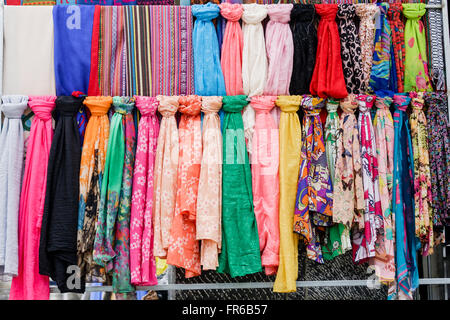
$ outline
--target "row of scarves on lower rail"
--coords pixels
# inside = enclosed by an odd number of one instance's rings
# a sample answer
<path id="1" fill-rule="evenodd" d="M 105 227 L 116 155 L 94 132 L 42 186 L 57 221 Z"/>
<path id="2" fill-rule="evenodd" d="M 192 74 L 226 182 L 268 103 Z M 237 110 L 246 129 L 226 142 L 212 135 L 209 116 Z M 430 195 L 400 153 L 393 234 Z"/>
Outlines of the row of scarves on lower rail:
<path id="1" fill-rule="evenodd" d="M 264 271 L 268 275 L 276 275 L 274 292 L 290 292 L 296 290 L 298 244 L 299 234 L 306 245 L 308 258 L 321 263 L 352 249 L 354 263 L 370 262 L 382 282 L 390 285 L 389 297 L 410 298 L 418 283 L 416 249 L 424 255 L 432 254 L 434 246 L 443 240 L 442 227 L 447 223 L 450 198 L 450 148 L 445 93 L 412 92 L 390 96 L 381 92 L 379 96 L 351 95 L 339 102 L 310 96 L 228 96 L 86 97 L 76 93 L 72 96 L 2 96 L 2 111 L 5 117 L 0 138 L 0 174 L 3 178 L 0 185 L 0 245 L 3 271 L 13 276 L 10 299 L 49 299 L 49 276 L 56 282 L 61 292 L 85 292 L 85 282 L 112 282 L 114 291 L 120 293 L 132 292 L 135 286 L 156 285 L 155 257 L 167 259 L 167 263 L 185 269 L 185 277 L 199 276 L 203 270 L 216 270 L 234 277 Z M 30 133 L 22 182 L 23 134 L 20 118 L 28 103 L 35 115 Z M 242 111 L 249 104 L 257 112 L 248 156 Z M 90 111 L 89 121 L 76 121 L 83 105 Z M 73 269 L 81 282 L 79 287 L 71 287 Z M 327 112 L 324 131 L 319 114 L 326 106 Z M 139 110 L 140 118 L 136 129 L 133 113 L 135 107 Z M 181 114 L 178 126 L 175 115 L 178 110 Z M 57 124 L 52 129 L 52 110 Z M 427 116 L 421 109 L 427 101 Z M 109 108 L 114 109 L 113 116 L 108 117 Z M 297 113 L 301 109 L 302 127 Z M 377 109 L 372 120 L 371 109 Z M 225 114 L 221 122 L 218 112 Z M 394 108 L 393 118 L 388 108 Z"/>

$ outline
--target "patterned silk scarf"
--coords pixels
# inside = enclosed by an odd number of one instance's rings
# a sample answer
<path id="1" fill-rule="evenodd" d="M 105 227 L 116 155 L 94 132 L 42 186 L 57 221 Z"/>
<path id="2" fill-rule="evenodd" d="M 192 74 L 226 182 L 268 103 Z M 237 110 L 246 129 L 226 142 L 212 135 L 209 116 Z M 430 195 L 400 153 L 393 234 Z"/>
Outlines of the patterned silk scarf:
<path id="1" fill-rule="evenodd" d="M 368 258 L 375 256 L 375 244 L 377 240 L 377 234 L 383 234 L 384 226 L 380 200 L 378 180 L 378 164 L 376 156 L 376 145 L 375 136 L 370 113 L 372 107 L 375 101 L 375 97 L 368 95 L 357 95 L 358 104 L 360 113 L 359 112 L 358 124 L 361 149 L 362 171 L 365 207 L 364 208 L 364 232 L 353 232 L 353 259 L 355 263 L 361 263 L 367 261 Z"/>
<path id="2" fill-rule="evenodd" d="M 428 68 L 427 49 L 426 37 L 423 24 L 420 19 L 426 12 L 425 3 L 406 3 L 401 5 L 403 6 L 403 14 L 407 19 L 404 30 L 405 46 L 405 70 L 404 91 L 410 91 L 414 90 L 421 91 L 432 91 L 432 88 L 429 76 Z"/>
<path id="3" fill-rule="evenodd" d="M 201 264 L 204 270 L 215 270 L 218 266 L 218 256 L 221 249 L 222 235 L 221 218 L 222 220 L 222 158 L 223 160 L 222 135 L 220 129 L 220 119 L 217 113 L 222 108 L 222 97 L 216 96 L 210 97 L 202 97 L 202 111 L 204 115 L 202 127 L 202 135 L 203 153 L 199 179 L 197 205 L 196 233 L 196 239 L 201 241 Z"/>
<path id="4" fill-rule="evenodd" d="M 201 108 L 201 97 L 195 95 L 183 96 L 179 98 L 179 110 L 181 113 L 181 118 L 179 124 L 179 147 L 178 178 L 175 210 L 170 232 L 170 242 L 167 257 L 167 263 L 185 269 L 185 278 L 201 275 L 199 240 L 198 242 L 196 238 L 196 223 L 197 207 L 198 185 L 199 181 L 202 156 L 202 147 L 201 124 L 200 114 Z"/>
<path id="5" fill-rule="evenodd" d="M 414 189 L 415 211 L 415 234 L 422 244 L 421 249 L 422 255 L 426 256 L 433 253 L 433 220 L 431 199 L 432 199 L 430 170 L 427 125 L 427 120 L 423 108 L 425 102 L 423 98 L 424 92 L 410 92 L 411 103 L 412 111 L 410 115 L 411 136 L 413 152 L 414 166 Z"/>
<path id="6" fill-rule="evenodd" d="M 241 112 L 244 106 L 248 104 L 247 97 L 243 95 L 223 97 L 223 108 L 225 112 L 225 117 L 222 129 L 223 143 L 222 210 L 222 249 L 219 259 L 219 266 L 217 271 L 221 273 L 228 273 L 233 277 L 255 273 L 261 271 L 261 260 L 257 225 L 254 212 L 252 189 L 252 177 L 245 142 Z"/>
<path id="7" fill-rule="evenodd" d="M 153 178 L 154 172 L 154 166 L 159 128 L 159 123 L 156 113 L 159 104 L 157 98 L 151 97 L 135 96 L 136 106 L 140 110 L 141 118 L 139 122 L 135 164 L 133 175 L 133 183 L 131 207 L 130 235 L 130 259 L 131 283 L 135 285 L 153 285 L 157 284 L 155 259 L 153 255 L 153 233 L 152 216 L 154 196 L 154 182 Z"/>
<path id="8" fill-rule="evenodd" d="M 445 72 L 444 74 L 445 66 L 444 62 L 443 35 L 442 12 L 441 8 L 427 8 L 428 14 L 427 18 L 428 24 L 428 31 L 429 51 L 430 55 L 429 56 L 431 67 L 431 72 L 430 76 L 432 79 L 436 91 L 445 91 Z M 440 6 L 442 0 L 430 0 L 426 3 Z"/>
<path id="9" fill-rule="evenodd" d="M 305 114 L 303 120 L 302 133 L 304 140 L 301 150 L 301 160 L 294 220 L 294 231 L 302 236 L 307 247 L 307 257 L 319 263 L 323 263 L 319 231 L 325 231 L 324 227 L 328 227 L 332 225 L 332 209 L 333 203 L 331 178 L 329 172 L 325 150 L 325 145 L 323 136 L 322 125 L 319 114 L 325 104 L 323 99 L 304 95 L 302 103 Z"/>
<path id="10" fill-rule="evenodd" d="M 110 135 L 101 190 L 99 215 L 96 230 L 93 257 L 97 264 L 105 268 L 107 273 L 113 272 L 113 292 L 129 292 L 133 290 L 130 281 L 129 256 L 129 223 L 133 165 L 136 139 L 133 118 L 131 114 L 134 107 L 134 98 L 117 96 L 113 98 L 114 114 L 111 120 Z"/>
<path id="11" fill-rule="evenodd" d="M 278 266 L 279 240 L 279 176 L 278 172 L 279 166 L 279 137 L 278 128 L 270 112 L 275 106 L 276 96 L 256 96 L 251 99 L 251 103 L 256 112 L 255 131 L 253 143 L 252 164 L 251 168 L 252 174 L 253 201 L 258 230 L 262 265 L 265 269 L 266 275 L 275 274 Z"/>
<path id="12" fill-rule="evenodd" d="M 1 112 L 4 116 L 0 136 L 0 148 L 1 152 L 0 157 L 0 274 L 4 274 L 14 276 L 18 276 L 18 241 L 19 237 L 18 233 L 20 194 L 20 190 L 24 157 L 24 143 L 23 128 L 21 118 L 24 111 L 27 107 L 28 97 L 19 95 L 15 96 L 2 96 Z"/>
<path id="13" fill-rule="evenodd" d="M 419 245 L 419 242 L 415 235 L 414 202 L 413 196 L 414 190 L 413 182 L 414 176 L 412 144 L 407 116 L 405 111 L 411 100 L 407 93 L 394 95 L 394 104 L 396 109 L 394 113 L 394 127 L 395 131 L 394 154 L 393 189 L 393 212 L 395 217 L 396 253 L 396 269 L 397 293 L 399 299 L 412 299 L 412 295 L 419 283 L 419 276 L 417 262 L 416 251 Z M 391 299 L 396 298 L 392 294 Z"/>
<path id="14" fill-rule="evenodd" d="M 297 114 L 302 98 L 301 96 L 279 96 L 275 103 L 281 110 L 279 130 L 280 158 L 279 170 L 280 186 L 279 217 L 280 240 L 279 259 L 279 264 L 276 279 L 273 287 L 274 292 L 295 292 L 298 273 L 298 235 L 292 232 L 292 227 L 294 220 L 295 201 L 296 197 L 302 139 L 302 133 L 299 119 Z"/>
<path id="15" fill-rule="evenodd" d="M 358 31 L 355 23 L 356 19 L 355 4 L 339 4 L 336 18 L 338 23 L 340 39 L 343 70 L 347 90 L 349 93 L 360 94 L 365 90 L 362 70 L 361 65 L 362 64 L 361 57 L 361 49 Z"/>
<path id="16" fill-rule="evenodd" d="M 49 300 L 49 278 L 39 274 L 39 244 L 40 240 L 42 216 L 44 209 L 45 192 L 47 183 L 47 167 L 51 144 L 53 138 L 52 119 L 51 113 L 55 106 L 56 96 L 30 96 L 28 104 L 35 115 L 33 119 L 29 140 L 28 148 L 21 193 L 19 212 L 19 255 L 18 276 L 13 278 L 9 298 L 11 300 Z"/>
<path id="17" fill-rule="evenodd" d="M 162 116 L 157 144 L 154 174 L 154 213 L 153 217 L 154 235 L 154 253 L 155 257 L 166 258 L 169 245 L 169 237 L 174 213 L 177 190 L 177 175 L 179 155 L 179 136 L 175 114 L 179 108 L 178 96 L 157 96 L 159 103 L 158 111 Z"/>
<path id="18" fill-rule="evenodd" d="M 395 68 L 397 75 L 397 92 L 404 92 L 404 79 L 405 67 L 404 63 L 405 55 L 405 46 L 404 29 L 404 25 L 401 19 L 402 3 L 390 3 L 388 13 L 388 20 L 391 28 L 392 36 L 392 43 L 394 47 Z"/>
<path id="19" fill-rule="evenodd" d="M 112 97 L 99 96 L 101 97 L 87 97 L 83 103 L 89 109 L 91 116 L 87 125 L 81 157 L 80 168 L 80 194 L 79 199 L 77 248 L 78 254 L 78 265 L 80 268 L 82 278 L 85 277 L 87 282 L 93 281 L 92 277 L 96 274 L 97 269 L 92 256 L 96 229 L 96 225 L 99 212 L 100 195 L 102 187 L 110 128 L 108 113 L 112 103 Z M 96 281 L 103 280 L 107 279 L 96 279 Z"/>

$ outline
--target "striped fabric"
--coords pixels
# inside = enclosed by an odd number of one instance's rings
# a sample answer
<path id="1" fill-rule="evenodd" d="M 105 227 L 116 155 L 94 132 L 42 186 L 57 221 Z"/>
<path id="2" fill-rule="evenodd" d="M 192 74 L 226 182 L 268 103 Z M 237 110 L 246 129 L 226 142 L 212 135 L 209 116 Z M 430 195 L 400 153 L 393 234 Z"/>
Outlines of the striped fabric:
<path id="1" fill-rule="evenodd" d="M 185 95 L 194 94 L 193 62 L 192 43 L 192 26 L 193 24 L 190 6 L 156 6 L 150 6 L 150 18 L 151 44 L 152 96 L 161 95 Z"/>
<path id="2" fill-rule="evenodd" d="M 127 57 L 127 95 L 152 96 L 151 78 L 152 74 L 151 70 L 150 39 L 150 6 L 129 6 L 125 8 L 125 38 Z"/>

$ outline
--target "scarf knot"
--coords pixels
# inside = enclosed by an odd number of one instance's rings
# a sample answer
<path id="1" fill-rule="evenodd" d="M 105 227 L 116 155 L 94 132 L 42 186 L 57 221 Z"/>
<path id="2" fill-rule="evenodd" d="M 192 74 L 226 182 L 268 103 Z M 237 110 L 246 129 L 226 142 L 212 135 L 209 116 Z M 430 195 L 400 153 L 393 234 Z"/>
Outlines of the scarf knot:
<path id="1" fill-rule="evenodd" d="M 313 22 L 315 15 L 315 9 L 314 5 L 306 4 L 295 4 L 292 9 L 290 19 L 291 17 L 291 21 L 306 22 Z"/>
<path id="2" fill-rule="evenodd" d="M 390 105 L 392 104 L 393 100 L 390 96 L 380 97 L 382 96 L 377 96 L 376 99 L 375 106 L 379 109 L 389 109 Z"/>
<path id="3" fill-rule="evenodd" d="M 278 96 L 277 100 L 276 101 L 276 105 L 279 106 L 282 112 L 290 113 L 294 113 L 298 111 L 301 103 L 302 101 L 302 96 L 298 95 L 295 95 L 291 96 Z"/>
<path id="4" fill-rule="evenodd" d="M 51 113 L 55 107 L 55 104 L 56 96 L 31 96 L 30 95 L 28 104 L 37 118 L 41 120 L 46 121 L 51 120 L 52 116 Z"/>
<path id="5" fill-rule="evenodd" d="M 183 114 L 191 116 L 195 116 L 200 114 L 202 103 L 201 97 L 200 97 L 196 95 L 190 95 L 186 96 L 180 96 L 179 99 L 179 111 Z"/>
<path id="6" fill-rule="evenodd" d="M 134 99 L 133 97 L 123 96 L 116 96 L 114 97 L 113 98 L 113 103 L 114 111 L 123 115 L 130 114 L 133 110 L 135 103 Z"/>
<path id="7" fill-rule="evenodd" d="M 282 23 L 288 23 L 290 20 L 290 13 L 294 5 L 290 4 L 273 4 L 267 6 L 269 18 L 270 18 L 270 21 Z"/>
<path id="8" fill-rule="evenodd" d="M 354 5 L 352 4 L 340 4 L 338 8 L 337 15 L 336 15 L 338 19 L 346 21 L 354 19 L 356 15 L 356 10 Z"/>
<path id="9" fill-rule="evenodd" d="M 166 96 L 158 95 L 157 98 L 159 102 L 159 105 L 158 110 L 163 117 L 170 117 L 174 116 L 178 109 L 179 105 L 179 96 Z"/>
<path id="10" fill-rule="evenodd" d="M 152 116 L 156 115 L 156 110 L 157 112 L 159 102 L 158 101 L 156 97 L 135 96 L 134 97 L 134 98 L 136 102 L 136 106 L 139 110 L 142 116 Z"/>
<path id="11" fill-rule="evenodd" d="M 203 21 L 210 21 L 218 17 L 220 10 L 219 6 L 216 4 L 209 2 L 207 4 L 203 5 L 192 5 L 191 8 L 192 13 L 198 20 Z"/>
<path id="12" fill-rule="evenodd" d="M 332 99 L 328 99 L 327 101 L 326 108 L 328 112 L 329 113 L 333 113 L 337 112 L 337 110 L 339 106 L 339 102 L 336 100 Z"/>
<path id="13" fill-rule="evenodd" d="M 243 108 L 244 106 L 248 105 L 247 96 L 243 95 L 237 95 L 235 96 L 224 96 L 222 101 L 223 103 L 223 109 L 225 112 L 234 113 L 240 112 Z"/>
<path id="14" fill-rule="evenodd" d="M 402 4 L 400 3 L 391 3 L 388 10 L 388 18 L 393 21 L 401 21 Z"/>
<path id="15" fill-rule="evenodd" d="M 408 93 L 398 93 L 400 94 L 395 94 L 393 99 L 395 108 L 401 111 L 406 111 L 407 108 L 411 100 L 411 99 L 408 95 Z"/>
<path id="16" fill-rule="evenodd" d="M 250 3 L 252 4 L 244 4 L 243 7 L 244 10 L 242 14 L 242 20 L 247 24 L 253 24 L 255 25 L 261 23 L 267 16 L 267 9 L 265 5 L 261 5 L 254 3 Z"/>
<path id="17" fill-rule="evenodd" d="M 378 3 L 378 8 L 379 6 L 380 13 L 382 16 L 386 16 L 388 12 L 389 8 L 389 3 L 381 2 L 383 3 Z"/>
<path id="18" fill-rule="evenodd" d="M 403 15 L 408 19 L 416 21 L 416 20 L 420 20 L 422 16 L 426 13 L 426 4 L 424 3 L 406 3 L 402 4 L 403 11 Z"/>
<path id="19" fill-rule="evenodd" d="M 357 99 L 356 101 L 356 96 L 353 94 L 349 94 L 345 99 L 341 100 L 340 105 L 340 106 L 344 113 L 346 113 L 353 114 L 358 106 Z"/>
<path id="20" fill-rule="evenodd" d="M 253 96 L 251 100 L 251 105 L 256 112 L 268 113 L 274 108 L 277 97 L 275 96 Z"/>
<path id="21" fill-rule="evenodd" d="M 205 115 L 217 113 L 221 108 L 222 106 L 222 97 L 220 96 L 206 96 L 202 97 L 202 105 L 201 110 Z"/>
<path id="22" fill-rule="evenodd" d="M 370 111 L 370 110 L 374 104 L 375 100 L 374 96 L 361 94 L 362 95 L 357 95 L 356 98 L 357 99 L 360 112 L 365 113 Z"/>
<path id="23" fill-rule="evenodd" d="M 314 97 L 310 95 L 304 95 L 302 101 L 302 105 L 306 115 L 309 116 L 315 116 L 320 114 L 321 110 L 325 105 L 325 101 L 323 98 L 315 97 Z"/>
<path id="24" fill-rule="evenodd" d="M 425 92 L 424 97 L 426 101 L 428 109 L 435 110 L 444 111 L 442 112 L 447 112 L 447 96 L 445 92 Z"/>
<path id="25" fill-rule="evenodd" d="M 92 116 L 101 116 L 107 114 L 110 108 L 113 101 L 112 97 L 108 96 L 87 96 L 83 102 L 88 108 L 91 113 Z"/>
<path id="26" fill-rule="evenodd" d="M 83 104 L 84 97 L 64 96 L 58 96 L 55 102 L 56 107 L 55 108 L 59 113 L 60 115 L 65 116 L 70 116 L 72 117 L 76 115 Z"/>
<path id="27" fill-rule="evenodd" d="M 220 14 L 226 19 L 231 22 L 238 22 L 240 19 L 243 13 L 243 9 L 242 4 L 237 3 L 231 4 L 233 3 L 222 3 L 219 5 L 220 9 Z"/>
<path id="28" fill-rule="evenodd" d="M 317 14 L 321 15 L 321 19 L 333 21 L 335 20 L 338 9 L 338 5 L 336 4 L 315 4 L 315 7 Z"/>
<path id="29" fill-rule="evenodd" d="M 411 105 L 414 110 L 422 110 L 424 105 L 424 92 L 415 92 L 413 91 L 409 93 L 410 99 L 411 97 Z"/>
<path id="30" fill-rule="evenodd" d="M 28 98 L 27 96 L 19 95 L 4 95 L 6 96 L 2 96 L 2 103 L 1 110 L 6 118 L 11 119 L 21 119 L 23 113 L 27 107 Z"/>

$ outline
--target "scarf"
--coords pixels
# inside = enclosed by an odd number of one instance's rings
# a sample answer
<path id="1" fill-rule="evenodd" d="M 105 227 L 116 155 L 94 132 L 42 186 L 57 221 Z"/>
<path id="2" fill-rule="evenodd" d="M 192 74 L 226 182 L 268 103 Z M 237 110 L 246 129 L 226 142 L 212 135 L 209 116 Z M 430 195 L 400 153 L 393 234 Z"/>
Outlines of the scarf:
<path id="1" fill-rule="evenodd" d="M 179 98 L 179 110 L 181 113 L 181 118 L 179 124 L 179 151 L 177 192 L 176 198 L 174 215 L 170 231 L 170 243 L 167 255 L 167 263 L 185 269 L 185 278 L 201 275 L 200 254 L 199 243 L 196 238 L 196 225 L 197 205 L 198 187 L 202 154 L 201 119 L 200 120 L 201 102 L 201 98 L 195 95 L 190 96 L 183 96 Z"/>
<path id="2" fill-rule="evenodd" d="M 426 36 L 424 30 L 424 25 L 420 19 L 426 12 L 425 3 L 406 3 L 401 5 L 403 6 L 403 14 L 407 19 L 404 30 L 405 46 L 405 60 L 404 91 L 410 91 L 414 90 L 421 91 L 432 91 L 432 89 L 428 70 L 427 49 Z"/>
<path id="3" fill-rule="evenodd" d="M 2 99 L 1 111 L 4 116 L 0 134 L 0 150 L 2 151 L 0 155 L 0 274 L 4 274 L 14 276 L 18 276 L 18 241 L 19 237 L 18 232 L 19 207 L 20 199 L 20 192 L 23 164 L 24 144 L 23 129 L 21 117 L 27 106 L 28 96 L 3 96 Z"/>
<path id="4" fill-rule="evenodd" d="M 340 49 L 340 40 L 336 21 L 335 19 L 338 8 L 337 4 L 315 4 L 316 13 L 321 16 L 317 32 L 318 36 L 318 43 L 315 67 L 310 85 L 310 94 L 317 95 L 322 98 L 328 97 L 339 98 L 343 98 L 347 96 L 347 92 L 344 77 Z"/>
<path id="5" fill-rule="evenodd" d="M 149 97 L 135 96 L 136 106 L 139 110 L 141 115 L 138 128 L 138 133 L 132 192 L 130 230 L 130 259 L 131 283 L 135 285 L 141 285 L 145 286 L 157 284 L 155 259 L 153 255 L 153 232 L 152 219 L 154 188 L 154 180 L 153 180 L 156 149 L 159 130 L 159 123 L 156 113 L 159 104 L 157 99 L 153 97 Z"/>
<path id="6" fill-rule="evenodd" d="M 397 293 L 399 299 L 412 299 L 412 295 L 414 291 L 418 286 L 419 280 L 416 252 L 419 246 L 419 242 L 415 235 L 414 218 L 413 180 L 414 176 L 412 145 L 408 121 L 405 111 L 411 100 L 407 93 L 394 95 L 394 103 L 395 107 L 394 118 L 394 128 L 395 132 L 394 151 L 393 192 L 393 212 L 395 217 L 396 251 L 396 271 Z"/>
<path id="7" fill-rule="evenodd" d="M 225 84 L 220 62 L 220 55 L 216 31 L 211 19 L 218 17 L 220 9 L 218 5 L 210 2 L 204 5 L 191 5 L 192 14 L 196 17 L 194 25 L 193 34 L 194 75 L 195 89 L 195 93 L 199 95 L 225 95 Z"/>
<path id="8" fill-rule="evenodd" d="M 279 129 L 279 153 L 280 157 L 279 164 L 279 179 L 280 190 L 279 213 L 280 246 L 279 249 L 279 264 L 275 282 L 273 287 L 274 292 L 295 292 L 298 273 L 298 235 L 292 232 L 292 227 L 294 220 L 294 212 L 300 161 L 300 154 L 302 142 L 302 133 L 299 119 L 297 113 L 303 96 L 279 96 L 275 103 L 281 110 Z"/>
<path id="9" fill-rule="evenodd" d="M 53 10 L 54 38 L 54 57 L 55 71 L 56 95 L 71 95 L 73 91 L 88 92 L 89 78 L 93 22 L 95 6 L 78 6 L 74 5 L 69 7 L 63 6 L 55 6 Z"/>
<path id="10" fill-rule="evenodd" d="M 405 59 L 405 46 L 404 29 L 404 25 L 401 19 L 402 3 L 390 3 L 388 13 L 388 20 L 391 28 L 392 36 L 392 44 L 394 48 L 395 67 L 397 76 L 397 92 L 404 92 Z"/>
<path id="11" fill-rule="evenodd" d="M 198 188 L 196 231 L 196 239 L 201 241 L 201 245 L 200 260 L 204 270 L 215 270 L 218 266 L 218 256 L 221 249 L 221 243 L 222 239 L 221 230 L 222 202 L 222 137 L 220 129 L 220 120 L 217 113 L 222 106 L 222 97 L 214 96 L 212 97 L 202 97 L 202 111 L 204 115 L 202 129 L 203 136 L 202 137 L 203 153 Z"/>
<path id="12" fill-rule="evenodd" d="M 129 256 L 129 224 L 132 177 L 135 143 L 135 127 L 131 113 L 134 107 L 134 98 L 115 96 L 113 100 L 114 114 L 111 119 L 110 134 L 101 189 L 99 214 L 96 229 L 93 256 L 95 263 L 104 268 L 107 273 L 112 272 L 113 279 L 112 281 L 113 291 L 121 293 L 133 291 L 130 281 Z"/>
<path id="13" fill-rule="evenodd" d="M 245 144 L 241 111 L 244 106 L 248 104 L 247 97 L 242 95 L 223 97 L 223 108 L 225 112 L 225 116 L 222 129 L 223 139 L 222 212 L 222 249 L 219 259 L 219 266 L 217 270 L 220 273 L 229 273 L 231 277 L 242 276 L 262 271 L 258 232 L 253 203 L 251 172 Z"/>
<path id="14" fill-rule="evenodd" d="M 414 190 L 415 212 L 415 232 L 416 236 L 421 242 L 422 255 L 426 256 L 433 253 L 433 220 L 431 202 L 432 197 L 431 186 L 429 155 L 427 127 L 427 120 L 423 108 L 424 105 L 423 92 L 410 92 L 411 103 L 412 111 L 410 115 L 411 138 L 412 144 L 414 167 Z"/>
<path id="15" fill-rule="evenodd" d="M 266 26 L 266 49 L 268 61 L 268 73 L 267 80 L 264 91 L 264 95 L 288 95 L 292 72 L 293 64 L 294 49 L 292 33 L 289 26 L 290 17 L 290 13 L 293 7 L 292 4 L 276 4 L 267 6 L 268 15 L 270 19 Z"/>
<path id="16" fill-rule="evenodd" d="M 343 69 L 347 91 L 356 94 L 361 93 L 365 90 L 361 64 L 362 64 L 361 57 L 361 48 L 359 38 L 358 30 L 355 23 L 356 19 L 355 4 L 339 4 L 338 11 L 336 16 L 339 30 L 341 49 L 341 53 Z"/>
<path id="17" fill-rule="evenodd" d="M 154 171 L 154 213 L 153 217 L 154 235 L 154 253 L 155 257 L 166 258 L 169 241 L 170 231 L 174 213 L 177 190 L 177 174 L 179 158 L 179 136 L 175 114 L 179 108 L 178 96 L 157 96 L 159 103 L 158 111 L 162 116 L 157 144 Z"/>
<path id="18" fill-rule="evenodd" d="M 445 71 L 443 41 L 443 35 L 442 12 L 443 10 L 439 9 L 428 8 L 428 36 L 427 38 L 429 42 L 429 55 L 431 67 L 431 75 L 436 91 L 445 91 L 445 78 L 444 69 Z M 429 4 L 440 5 L 442 0 L 429 0 L 428 2 Z"/>
<path id="19" fill-rule="evenodd" d="M 310 93 L 309 87 L 313 74 L 316 56 L 317 41 L 317 32 L 314 24 L 316 18 L 314 5 L 294 4 L 293 8 L 291 12 L 290 23 L 293 39 L 294 48 L 293 67 L 289 90 L 290 94 L 306 94 Z"/>
<path id="20" fill-rule="evenodd" d="M 85 139 L 82 150 L 80 165 L 80 174 L 79 178 L 80 182 L 80 192 L 78 210 L 78 234 L 77 239 L 78 261 L 82 278 L 86 278 L 87 283 L 93 281 L 92 278 L 99 274 L 92 256 L 95 237 L 96 227 L 99 211 L 99 206 L 109 137 L 110 127 L 108 112 L 112 103 L 112 97 L 99 96 L 101 97 L 87 97 L 83 103 L 89 109 L 91 116 L 86 128 Z"/>
<path id="21" fill-rule="evenodd" d="M 278 173 L 279 165 L 279 139 L 278 128 L 270 112 L 275 106 L 276 97 L 272 96 L 256 96 L 251 99 L 251 103 L 256 112 L 255 131 L 253 146 L 251 171 L 252 173 L 253 201 L 258 230 L 262 265 L 265 269 L 266 275 L 270 275 L 275 274 L 278 266 L 279 241 L 279 177 Z"/>

